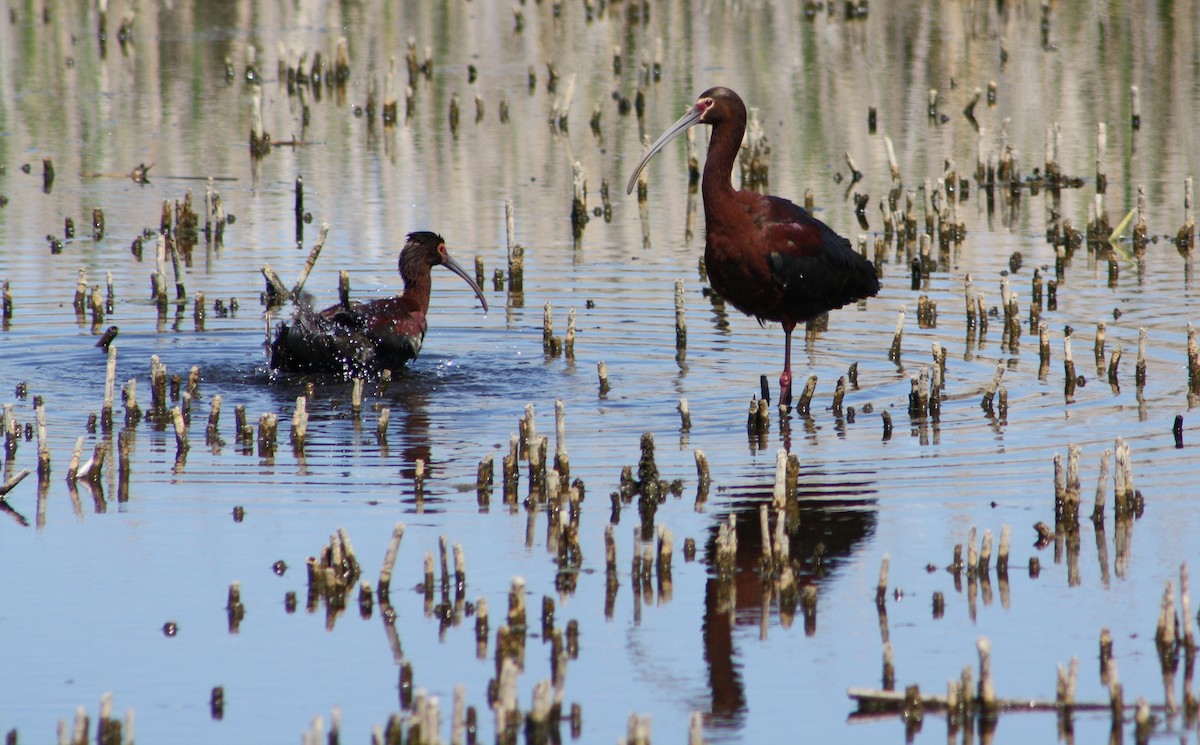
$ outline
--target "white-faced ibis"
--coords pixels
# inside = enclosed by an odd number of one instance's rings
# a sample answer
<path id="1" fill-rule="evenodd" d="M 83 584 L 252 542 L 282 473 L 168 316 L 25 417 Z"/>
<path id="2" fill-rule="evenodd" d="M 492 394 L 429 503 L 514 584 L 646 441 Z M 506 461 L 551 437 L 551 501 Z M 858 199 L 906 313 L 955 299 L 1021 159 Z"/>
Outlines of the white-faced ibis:
<path id="1" fill-rule="evenodd" d="M 712 288 L 730 304 L 761 322 L 781 322 L 785 333 L 785 359 L 780 381 L 780 405 L 791 406 L 790 337 L 796 324 L 876 293 L 880 288 L 874 265 L 854 250 L 848 241 L 801 207 L 785 199 L 732 188 L 732 169 L 746 129 L 747 110 L 739 95 L 726 87 L 714 87 L 701 94 L 686 114 L 652 144 L 634 170 L 626 190 L 631 194 L 640 173 L 655 154 L 691 126 L 702 123 L 713 126 L 702 182 L 706 227 L 705 265 Z"/>
<path id="2" fill-rule="evenodd" d="M 270 368 L 293 372 L 315 372 L 348 375 L 366 375 L 400 367 L 418 355 L 427 327 L 426 314 L 429 308 L 432 266 L 443 265 L 466 281 L 481 301 L 484 311 L 489 308 L 480 287 L 450 255 L 442 237 L 432 231 L 411 232 L 397 262 L 404 285 L 404 293 L 392 297 L 346 306 L 338 304 L 318 312 L 302 301 L 297 301 L 291 323 L 279 323 L 270 350 Z"/>

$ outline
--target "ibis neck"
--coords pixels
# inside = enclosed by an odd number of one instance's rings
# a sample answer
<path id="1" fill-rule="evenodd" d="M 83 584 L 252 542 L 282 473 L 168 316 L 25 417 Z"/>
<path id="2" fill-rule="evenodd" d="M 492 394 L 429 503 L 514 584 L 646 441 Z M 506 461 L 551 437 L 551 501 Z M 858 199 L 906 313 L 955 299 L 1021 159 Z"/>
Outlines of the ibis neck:
<path id="1" fill-rule="evenodd" d="M 732 184 L 732 174 L 733 166 L 739 150 L 745 127 L 744 122 L 731 121 L 718 123 L 713 128 L 703 174 L 702 190 L 707 214 L 720 198 L 731 196 L 735 190 Z"/>
<path id="2" fill-rule="evenodd" d="M 429 306 L 431 290 L 431 278 L 428 272 L 422 276 L 410 277 L 404 277 L 404 290 L 401 297 L 415 304 L 423 313 L 427 311 Z"/>

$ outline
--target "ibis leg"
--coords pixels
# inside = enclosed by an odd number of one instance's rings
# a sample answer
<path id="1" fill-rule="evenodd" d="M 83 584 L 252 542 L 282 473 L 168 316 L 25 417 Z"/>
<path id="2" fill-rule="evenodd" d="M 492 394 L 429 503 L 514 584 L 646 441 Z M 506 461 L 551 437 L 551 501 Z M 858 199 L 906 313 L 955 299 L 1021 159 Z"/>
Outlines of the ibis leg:
<path id="1" fill-rule="evenodd" d="M 785 357 L 783 370 L 780 377 L 780 390 L 779 405 L 786 409 L 790 409 L 792 401 L 791 374 L 790 367 L 791 345 L 791 337 L 794 325 L 790 323 L 784 323 L 785 339 Z"/>

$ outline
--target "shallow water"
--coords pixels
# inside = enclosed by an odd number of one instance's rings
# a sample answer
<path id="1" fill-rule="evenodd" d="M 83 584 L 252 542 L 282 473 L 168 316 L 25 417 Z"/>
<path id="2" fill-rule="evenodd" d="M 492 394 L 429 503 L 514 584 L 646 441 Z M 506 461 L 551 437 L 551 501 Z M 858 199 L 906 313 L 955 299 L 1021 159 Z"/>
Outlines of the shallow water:
<path id="1" fill-rule="evenodd" d="M 401 707 L 400 663 L 411 663 L 415 688 L 439 698 L 445 738 L 456 684 L 479 714 L 479 738 L 496 738 L 487 692 L 511 579 L 525 578 L 530 632 L 516 694 L 523 712 L 552 669 L 538 619 L 544 596 L 555 598 L 557 629 L 578 620 L 580 652 L 567 665 L 562 702 L 582 707 L 581 741 L 616 742 L 632 713 L 650 716 L 655 740 L 682 741 L 695 711 L 710 742 L 760 742 L 799 732 L 837 742 L 902 741 L 900 718 L 856 719 L 847 687 L 880 687 L 884 635 L 894 651 L 896 684 L 936 694 L 977 660 L 976 640 L 989 638 L 1000 697 L 1053 699 L 1055 666 L 1080 659 L 1078 701 L 1107 701 L 1097 659 L 1100 629 L 1109 628 L 1126 700 L 1166 701 L 1153 639 L 1163 587 L 1197 559 L 1185 333 L 1198 312 L 1191 269 L 1168 240 L 1183 222 L 1183 181 L 1197 169 L 1196 6 L 1054 6 L 1045 29 L 1039 3 L 872 4 L 865 19 L 768 3 L 653 3 L 644 23 L 627 0 L 587 20 L 583 3 L 525 4 L 519 33 L 510 6 L 477 2 L 397 8 L 377 4 L 138 4 L 132 45 L 114 39 L 125 4 L 111 4 L 102 54 L 96 8 L 77 3 L 14 7 L 0 26 L 0 280 L 10 281 L 15 313 L 0 333 L 0 394 L 23 425 L 44 397 L 52 471 L 39 495 L 36 473 L 8 494 L 0 627 L 11 642 L 0 690 L 0 725 L 36 742 L 111 691 L 118 716 L 132 708 L 140 740 L 288 741 L 339 706 L 344 738 L 359 743 Z M 971 177 L 981 137 L 962 113 L 974 89 L 995 80 L 997 101 L 975 106 L 986 154 L 1013 146 L 1023 175 L 1043 166 L 1047 127 L 1060 124 L 1062 170 L 1086 182 L 1061 194 L 1060 213 L 1082 231 L 1095 190 L 1096 123 L 1107 123 L 1105 210 L 1115 225 L 1145 186 L 1151 244 L 1111 280 L 1107 261 L 1076 252 L 1043 319 L 1052 331 L 1052 361 L 1043 378 L 1028 316 L 1033 268 L 1054 278 L 1054 248 L 1046 239 L 1048 192 L 989 203 L 975 179 L 959 208 L 967 236 L 914 292 L 906 254 L 889 247 L 880 296 L 831 314 L 828 331 L 796 339 L 796 380 L 819 377 L 810 416 L 773 417 L 765 437 L 746 433 L 746 409 L 762 375 L 777 379 L 783 334 L 710 301 L 699 269 L 704 215 L 689 230 L 684 145 L 671 145 L 648 167 L 648 217 L 620 190 L 643 148 L 710 84 L 729 84 L 756 108 L 770 143 L 770 191 L 799 201 L 812 188 L 818 216 L 852 239 L 861 233 L 850 195 L 868 193 L 868 241 L 882 234 L 879 204 L 890 184 L 884 135 L 891 137 L 906 189 L 942 176 L 946 160 Z M 386 386 L 368 383 L 362 416 L 352 415 L 348 383 L 317 383 L 303 455 L 293 452 L 286 435 L 301 382 L 271 380 L 265 366 L 261 264 L 293 283 L 323 222 L 332 230 L 305 288 L 322 304 L 335 302 L 338 270 L 348 270 L 356 298 L 396 291 L 395 256 L 408 230 L 438 229 L 464 267 L 483 259 L 488 315 L 462 282 L 438 270 L 422 356 Z M 571 474 L 587 487 L 579 524 L 583 561 L 573 591 L 560 591 L 546 513 L 505 506 L 498 484 L 486 510 L 476 502 L 476 466 L 490 453 L 499 464 L 528 404 L 554 448 L 555 401 L 562 400 Z M 129 500 L 119 501 L 114 462 L 105 467 L 101 494 L 64 478 L 78 436 L 86 454 L 117 435 L 85 429 L 103 403 L 105 362 L 95 332 L 119 324 L 117 383 L 137 378 L 139 402 L 148 409 L 151 355 L 176 375 L 201 370 L 186 459 L 178 459 L 173 431 L 144 421 L 133 428 Z M 1090 514 L 1102 450 L 1127 439 L 1145 511 L 1118 547 L 1110 481 L 1103 536 L 1084 519 L 1077 551 L 1033 547 L 1033 523 L 1054 520 L 1053 456 L 1080 445 L 1085 516 Z M 607 602 L 603 537 L 623 466 L 637 467 L 641 434 L 653 432 L 661 477 L 683 482 L 654 515 L 676 538 L 670 590 L 629 576 L 639 522 L 636 502 L 622 505 L 616 535 L 620 589 Z M 200 210 L 208 175 L 235 219 L 218 247 L 199 243 L 183 276 L 189 300 L 161 320 L 149 297 L 153 239 L 139 261 L 129 244 L 189 190 Z M 352 603 L 331 625 L 324 607 L 306 611 L 305 561 L 344 528 L 373 587 L 395 522 L 406 524 L 391 591 L 399 653 L 378 605 L 365 620 Z M 800 530 L 790 544 L 802 585 L 817 587 L 816 623 L 763 601 L 757 507 L 770 501 L 779 447 L 799 455 Z M 467 601 L 489 600 L 492 632 L 481 660 L 469 611 L 444 628 L 417 587 L 441 536 L 464 547 Z M 998 535 L 1005 524 L 1014 530 L 1009 582 L 972 586 L 943 570 L 972 527 Z M 1013 251 L 1024 261 L 1010 277 L 1026 326 L 1015 350 L 1002 343 L 1000 317 L 981 340 L 969 337 L 962 301 L 967 274 L 995 307 Z M 402 89 L 408 38 L 433 70 L 415 83 L 413 115 L 390 128 L 360 112 L 395 58 Z M 345 89 L 290 94 L 276 65 L 319 50 L 328 61 L 340 35 L 348 37 L 352 72 Z M 930 366 L 932 343 L 948 350 L 939 421 L 908 416 L 909 377 Z M 720 611 L 713 537 L 730 511 L 740 516 L 736 604 Z M 236 443 L 233 406 L 280 415 L 278 451 L 269 459 Z M 612 221 L 593 216 L 577 243 L 570 232 L 572 162 L 587 169 L 589 209 L 609 183 Z M 80 266 L 103 292 L 111 271 L 116 305 L 97 330 L 71 307 Z M 505 267 L 505 199 L 527 256 L 521 296 L 493 288 L 492 272 Z M 989 737 L 999 743 L 1057 737 L 1052 714 L 1005 713 Z M 253 161 L 246 146 L 255 89 L 272 139 L 301 141 Z M 1123 355 L 1116 389 L 1096 370 L 1092 350 L 1097 321 Z M 543 352 L 542 317 L 547 302 L 559 336 L 576 310 L 574 359 Z M 645 82 L 645 120 L 619 113 L 614 91 L 632 100 L 661 38 L 662 77 Z M 1005 364 L 1006 421 L 984 413 L 979 401 L 999 361 Z M 1064 397 L 1062 327 L 1069 325 L 1082 387 Z M 674 280 L 683 279 L 688 329 L 686 355 L 675 352 Z M 1091 742 L 1110 733 L 1107 712 L 1077 715 L 1075 738 Z M 204 422 L 215 394 L 223 398 L 220 448 L 204 444 Z M 230 582 L 239 581 L 246 614 L 233 633 L 224 606 Z M 573 76 L 568 131 L 553 131 L 547 119 Z M 694 450 L 708 454 L 713 485 L 699 506 Z M 1191 743 L 1196 724 L 1160 716 L 1156 731 Z M 841 417 L 830 409 L 835 381 L 858 363 Z M 22 440 L 4 475 L 36 466 L 36 443 Z M 899 305 L 908 307 L 900 363 L 887 358 Z M 937 327 L 919 328 L 914 310 L 920 293 L 938 303 Z M 312 220 L 298 242 L 293 211 L 297 176 Z M 891 560 L 885 619 L 873 601 L 883 556 Z M 1145 386 L 1133 382 L 1139 327 L 1147 330 Z M 259 86 L 244 81 L 246 47 L 258 47 Z M 928 712 L 919 739 L 942 738 L 945 718 Z M 1141 88 L 1141 129 L 1130 129 L 1130 85 Z M 380 406 L 391 412 L 386 445 L 374 436 Z M 144 186 L 122 175 L 139 163 L 153 164 Z M 92 208 L 104 209 L 104 238 L 91 238 Z M 237 313 L 218 317 L 213 299 L 238 299 Z M 79 236 L 51 251 L 69 216 Z M 192 317 L 196 292 L 209 308 L 201 331 Z M 222 719 L 208 705 L 214 685 L 226 693 Z M 462 108 L 457 137 L 447 123 L 453 94 Z M 847 189 L 849 150 L 865 178 Z M 54 159 L 54 184 L 43 189 L 41 159 Z M 595 366 L 605 361 L 612 389 L 601 394 Z M 688 399 L 693 424 L 681 430 L 678 399 Z M 931 614 L 933 593 L 945 594 L 945 617 Z M 1170 431 L 1178 414 L 1186 424 L 1180 449 Z M 549 60 L 560 75 L 556 94 L 547 91 Z M 930 87 L 946 120 L 928 117 Z M 887 410 L 895 430 L 884 440 L 880 412 Z"/>

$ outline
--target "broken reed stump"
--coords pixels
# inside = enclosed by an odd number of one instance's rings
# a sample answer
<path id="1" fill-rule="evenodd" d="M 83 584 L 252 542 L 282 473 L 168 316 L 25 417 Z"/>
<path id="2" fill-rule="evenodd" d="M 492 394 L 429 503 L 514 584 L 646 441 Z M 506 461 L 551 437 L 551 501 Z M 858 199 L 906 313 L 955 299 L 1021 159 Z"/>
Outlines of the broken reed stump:
<path id="1" fill-rule="evenodd" d="M 701 511 L 706 501 L 711 484 L 711 476 L 707 457 L 703 450 L 697 448 L 694 452 L 694 457 L 697 470 L 697 494 L 695 502 L 695 507 L 696 511 Z"/>
<path id="2" fill-rule="evenodd" d="M 49 477 L 51 469 L 50 464 L 51 460 L 46 431 L 46 419 L 44 403 L 41 395 L 34 395 L 34 401 L 37 444 L 37 470 L 39 482 L 43 482 Z"/>
<path id="3" fill-rule="evenodd" d="M 278 415 L 272 412 L 267 412 L 260 416 L 257 441 L 258 457 L 266 459 L 273 459 L 277 446 L 277 431 Z"/>
<path id="4" fill-rule="evenodd" d="M 587 208 L 587 186 L 585 169 L 579 161 L 575 161 L 572 165 L 573 175 L 573 185 L 574 191 L 570 216 L 573 236 L 576 240 L 580 239 L 587 223 L 590 219 Z"/>
<path id="5" fill-rule="evenodd" d="M 1074 394 L 1077 383 L 1076 370 L 1072 355 L 1071 338 L 1071 333 L 1064 333 L 1063 345 L 1064 347 L 1064 375 L 1065 379 L 1064 390 L 1065 397 L 1069 401 L 1073 399 Z"/>
<path id="6" fill-rule="evenodd" d="M 252 123 L 249 138 L 249 147 L 251 158 L 257 160 L 271 152 L 271 138 L 264 128 L 262 109 L 262 97 L 259 90 L 255 89 L 252 97 L 251 108 Z"/>
<path id="7" fill-rule="evenodd" d="M 292 444 L 294 449 L 297 453 L 302 453 L 305 446 L 308 419 L 307 406 L 307 398 L 304 396 L 299 396 L 296 400 L 290 431 Z"/>
<path id="8" fill-rule="evenodd" d="M 808 415 L 810 412 L 812 398 L 815 393 L 818 380 L 816 375 L 812 373 L 807 380 L 805 386 L 798 399 L 796 406 L 797 414 Z"/>
<path id="9" fill-rule="evenodd" d="M 477 471 L 477 480 L 476 484 L 477 498 L 478 505 L 482 508 L 486 508 L 489 503 L 494 484 L 494 460 L 492 454 L 488 453 L 480 462 Z"/>
<path id="10" fill-rule="evenodd" d="M 378 597 L 381 604 L 387 602 L 389 593 L 391 579 L 400 545 L 406 526 L 404 522 L 397 522 L 394 527 L 393 533 L 386 552 L 380 574 L 377 589 Z"/>
<path id="11" fill-rule="evenodd" d="M 523 294 L 524 247 L 515 241 L 515 220 L 513 203 L 511 199 L 505 199 L 505 212 L 507 243 L 508 275 L 508 284 L 509 292 L 516 295 Z"/>
<path id="12" fill-rule="evenodd" d="M 901 354 L 901 345 L 904 321 L 906 310 L 905 306 L 901 305 L 898 311 L 898 315 L 895 332 L 893 338 L 888 354 L 888 359 L 894 362 L 899 362 Z"/>
<path id="13" fill-rule="evenodd" d="M 1195 226 L 1193 208 L 1193 178 L 1190 176 L 1185 179 L 1184 202 L 1184 210 L 1185 216 L 1183 225 L 1179 230 L 1176 236 L 1176 246 L 1181 255 L 1186 257 L 1191 255 L 1195 241 Z"/>
<path id="14" fill-rule="evenodd" d="M 684 300 L 684 283 L 682 279 L 676 279 L 674 287 L 675 326 L 676 348 L 677 354 L 681 354 L 686 351 L 687 343 L 687 333 Z"/>

